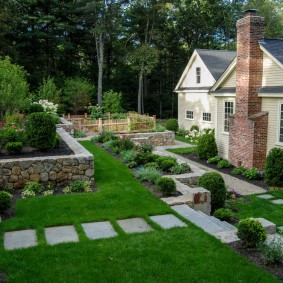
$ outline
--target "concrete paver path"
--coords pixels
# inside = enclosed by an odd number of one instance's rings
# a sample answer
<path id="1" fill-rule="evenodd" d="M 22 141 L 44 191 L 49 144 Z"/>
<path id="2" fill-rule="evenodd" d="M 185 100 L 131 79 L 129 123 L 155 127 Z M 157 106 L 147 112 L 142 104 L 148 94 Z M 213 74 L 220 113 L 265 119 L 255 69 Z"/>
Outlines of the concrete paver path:
<path id="1" fill-rule="evenodd" d="M 167 215 L 163 215 L 151 216 L 150 219 L 154 222 L 160 226 L 164 229 L 170 229 L 176 227 L 187 227 L 187 224 L 186 224 L 182 221 L 172 214 L 165 214 Z"/>
<path id="2" fill-rule="evenodd" d="M 73 225 L 68 225 L 70 226 L 61 226 L 45 228 L 44 230 L 47 243 L 51 245 L 53 245 L 61 243 L 74 242 L 78 242 L 79 240 L 78 235 Z"/>
<path id="3" fill-rule="evenodd" d="M 93 239 L 108 238 L 114 237 L 118 235 L 117 233 L 112 226 L 110 222 L 106 221 L 102 222 L 84 223 L 83 222 L 82 226 L 86 235 L 89 239 Z"/>
<path id="4" fill-rule="evenodd" d="M 10 250 L 30 247 L 37 246 L 38 244 L 36 233 L 36 230 L 22 230 L 20 231 L 6 232 L 4 235 L 4 247 L 6 250 Z"/>
<path id="5" fill-rule="evenodd" d="M 153 230 L 145 220 L 141 218 L 130 218 L 132 219 L 128 219 L 118 220 L 117 222 L 120 227 L 127 233 L 139 233 L 148 232 Z"/>

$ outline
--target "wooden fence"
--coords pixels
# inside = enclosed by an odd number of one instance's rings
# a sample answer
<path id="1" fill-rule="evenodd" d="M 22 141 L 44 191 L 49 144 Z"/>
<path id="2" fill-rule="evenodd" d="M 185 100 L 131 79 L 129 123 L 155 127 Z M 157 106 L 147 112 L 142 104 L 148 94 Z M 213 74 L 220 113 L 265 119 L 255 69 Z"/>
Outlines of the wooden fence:
<path id="1" fill-rule="evenodd" d="M 156 127 L 156 116 L 151 117 L 146 115 L 141 115 L 134 113 L 128 113 L 126 119 L 111 119 L 110 112 L 107 119 L 100 118 L 96 120 L 91 120 L 87 114 L 83 115 L 72 115 L 68 114 L 67 116 L 63 117 L 74 124 L 74 128 L 88 135 L 91 135 L 97 132 L 100 132 L 104 130 L 109 130 L 118 133 L 128 133 L 154 131 Z"/>

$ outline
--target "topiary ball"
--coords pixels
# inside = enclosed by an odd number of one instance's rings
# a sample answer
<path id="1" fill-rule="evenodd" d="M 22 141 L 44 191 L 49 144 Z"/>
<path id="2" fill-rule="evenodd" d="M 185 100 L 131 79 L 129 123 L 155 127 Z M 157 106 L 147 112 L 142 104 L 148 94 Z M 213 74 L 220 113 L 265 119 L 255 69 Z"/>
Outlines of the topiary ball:
<path id="1" fill-rule="evenodd" d="M 200 177 L 198 184 L 198 186 L 202 187 L 210 191 L 211 193 L 211 204 L 212 212 L 219 208 L 223 208 L 225 204 L 227 190 L 225 184 L 223 177 L 218 173 L 216 172 L 207 172 Z"/>
<path id="2" fill-rule="evenodd" d="M 0 191 L 0 214 L 5 212 L 5 211 L 9 209 L 12 203 L 12 195 L 7 192 L 3 191 Z"/>
<path id="3" fill-rule="evenodd" d="M 162 177 L 157 181 L 157 185 L 159 189 L 165 196 L 169 196 L 176 192 L 176 185 L 173 179 L 168 177 Z"/>
<path id="4" fill-rule="evenodd" d="M 177 119 L 173 118 L 172 119 L 168 119 L 166 123 L 166 128 L 167 130 L 177 132 L 178 130 L 178 123 Z"/>
<path id="5" fill-rule="evenodd" d="M 49 149 L 53 148 L 55 142 L 56 130 L 56 126 L 54 120 L 51 115 L 43 112 L 41 113 L 33 113 L 29 115 L 27 120 L 25 124 L 25 133 L 26 141 L 29 146 L 34 147 L 42 151 L 45 151 Z"/>

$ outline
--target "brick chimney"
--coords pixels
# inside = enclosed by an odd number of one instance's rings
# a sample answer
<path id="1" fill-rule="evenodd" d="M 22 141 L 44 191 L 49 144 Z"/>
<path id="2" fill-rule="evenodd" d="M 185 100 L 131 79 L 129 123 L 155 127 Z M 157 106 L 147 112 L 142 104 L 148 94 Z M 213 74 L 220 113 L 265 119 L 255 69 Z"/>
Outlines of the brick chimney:
<path id="1" fill-rule="evenodd" d="M 238 166 L 242 165 L 248 168 L 256 167 L 259 171 L 263 169 L 266 155 L 267 131 L 268 113 L 261 111 L 261 99 L 258 95 L 258 90 L 261 86 L 262 82 L 262 75 L 263 55 L 258 42 L 264 38 L 264 18 L 258 16 L 255 9 L 250 9 L 245 12 L 245 17 L 241 19 L 237 22 L 237 41 L 236 94 L 235 115 L 232 115 L 230 119 L 229 144 L 229 160 L 234 166 Z"/>

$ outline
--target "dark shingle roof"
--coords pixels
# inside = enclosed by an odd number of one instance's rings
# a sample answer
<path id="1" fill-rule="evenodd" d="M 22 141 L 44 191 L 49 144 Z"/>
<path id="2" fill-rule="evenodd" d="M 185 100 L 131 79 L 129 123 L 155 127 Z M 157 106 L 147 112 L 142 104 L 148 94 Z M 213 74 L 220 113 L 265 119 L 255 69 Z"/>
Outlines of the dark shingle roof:
<path id="1" fill-rule="evenodd" d="M 283 40 L 275 39 L 265 39 L 260 41 L 259 40 L 259 44 L 263 47 L 273 56 L 282 64 L 283 64 Z"/>
<path id="2" fill-rule="evenodd" d="M 218 80 L 219 78 L 236 56 L 236 51 L 218 50 L 199 49 L 195 49 L 211 73 L 215 80 Z"/>

